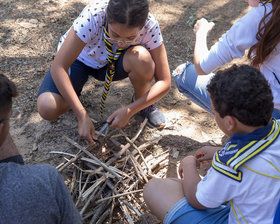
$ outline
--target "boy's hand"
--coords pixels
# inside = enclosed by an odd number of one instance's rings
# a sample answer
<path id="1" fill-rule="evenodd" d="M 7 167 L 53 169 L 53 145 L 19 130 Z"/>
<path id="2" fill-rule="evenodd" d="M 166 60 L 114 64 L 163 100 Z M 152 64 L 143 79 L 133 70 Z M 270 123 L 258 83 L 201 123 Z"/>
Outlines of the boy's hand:
<path id="1" fill-rule="evenodd" d="M 189 165 L 193 164 L 193 166 L 194 166 L 198 169 L 200 168 L 200 164 L 198 160 L 193 156 L 188 156 L 184 158 L 181 162 L 178 169 L 178 173 L 181 179 L 185 178 L 184 177 L 183 173 L 183 169 L 184 165 L 188 164 Z"/>
<path id="2" fill-rule="evenodd" d="M 204 18 L 200 19 L 199 19 L 194 26 L 194 29 L 193 30 L 195 34 L 201 33 L 206 35 L 211 31 L 215 24 L 213 22 L 209 22 Z"/>
<path id="3" fill-rule="evenodd" d="M 214 155 L 216 151 L 220 149 L 220 147 L 206 146 L 199 148 L 195 153 L 194 155 L 196 159 L 200 162 L 212 160 Z"/>

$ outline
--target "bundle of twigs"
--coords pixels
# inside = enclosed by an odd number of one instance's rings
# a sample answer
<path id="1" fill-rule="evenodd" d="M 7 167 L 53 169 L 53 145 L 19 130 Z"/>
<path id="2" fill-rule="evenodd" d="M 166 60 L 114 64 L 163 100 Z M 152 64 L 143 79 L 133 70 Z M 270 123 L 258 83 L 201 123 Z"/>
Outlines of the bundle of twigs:
<path id="1" fill-rule="evenodd" d="M 86 147 L 80 145 L 71 139 L 65 136 L 65 139 L 79 150 L 77 154 L 72 154 L 64 152 L 52 151 L 52 153 L 63 155 L 65 161 L 56 167 L 63 175 L 68 174 L 68 187 L 73 197 L 74 201 L 82 216 L 84 223 L 111 223 L 115 222 L 124 223 L 134 223 L 139 220 L 143 212 L 146 208 L 143 202 L 142 196 L 143 186 L 150 178 L 158 175 L 159 167 L 167 166 L 169 152 L 167 151 L 162 153 L 155 158 L 152 154 L 143 153 L 146 148 L 157 143 L 162 138 L 157 138 L 136 147 L 135 142 L 147 123 L 147 118 L 141 124 L 137 132 L 134 137 L 130 139 L 124 131 L 118 129 L 110 132 L 102 140 L 102 148 L 98 143 L 93 143 Z M 120 143 L 119 138 L 121 138 L 127 143 Z"/>

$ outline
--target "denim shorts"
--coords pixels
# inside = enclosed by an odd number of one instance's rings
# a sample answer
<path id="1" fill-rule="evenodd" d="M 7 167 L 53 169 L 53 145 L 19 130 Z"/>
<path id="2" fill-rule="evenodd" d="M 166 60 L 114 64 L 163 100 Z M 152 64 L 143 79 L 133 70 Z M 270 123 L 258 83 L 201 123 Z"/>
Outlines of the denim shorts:
<path id="1" fill-rule="evenodd" d="M 78 96 L 80 95 L 83 88 L 83 87 L 87 81 L 89 76 L 91 76 L 100 81 L 105 81 L 105 77 L 107 68 L 107 65 L 99 69 L 95 69 L 88 66 L 78 60 L 76 60 L 71 66 L 68 71 L 69 76 L 73 87 L 75 91 Z M 50 70 L 50 68 L 43 80 L 40 87 L 38 92 L 37 97 L 41 94 L 45 92 L 52 92 L 61 95 L 58 90 L 52 78 Z M 115 74 L 112 81 L 116 81 L 124 79 L 128 77 L 128 73 L 124 70 L 123 65 L 123 57 L 126 51 L 120 55 L 120 56 L 116 63 L 116 69 Z"/>
<path id="2" fill-rule="evenodd" d="M 168 212 L 165 217 L 163 221 L 163 224 L 187 224 L 185 223 L 192 224 L 227 224 L 228 222 L 228 217 L 230 210 L 230 206 L 227 206 L 223 205 L 216 208 L 211 208 L 204 210 L 199 210 L 195 209 L 187 202 L 186 198 L 183 198 L 174 205 Z"/>
<path id="3" fill-rule="evenodd" d="M 174 80 L 178 90 L 195 103 L 207 111 L 212 114 L 214 114 L 211 108 L 211 104 L 209 95 L 207 90 L 207 86 L 211 79 L 215 74 L 213 73 L 206 75 L 197 75 L 195 71 L 195 68 L 193 64 L 189 62 L 186 63 L 181 65 L 177 67 L 177 68 L 173 73 Z M 275 119 L 280 119 L 280 110 L 274 108 L 272 115 Z"/>

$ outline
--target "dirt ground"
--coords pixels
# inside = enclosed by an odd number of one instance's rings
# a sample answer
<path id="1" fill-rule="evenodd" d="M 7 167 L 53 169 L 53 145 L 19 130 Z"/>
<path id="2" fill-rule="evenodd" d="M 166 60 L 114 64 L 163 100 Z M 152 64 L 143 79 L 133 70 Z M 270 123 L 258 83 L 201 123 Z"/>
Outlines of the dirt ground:
<path id="1" fill-rule="evenodd" d="M 63 139 L 64 135 L 72 138 L 85 146 L 85 141 L 80 139 L 77 130 L 77 121 L 72 111 L 68 112 L 55 121 L 51 122 L 42 120 L 37 111 L 36 104 L 36 95 L 42 79 L 49 68 L 56 53 L 56 48 L 59 38 L 69 27 L 76 17 L 89 1 L 80 0 L 0 0 L 0 72 L 8 76 L 17 84 L 20 94 L 14 102 L 11 124 L 11 134 L 26 162 L 31 164 L 44 163 L 58 165 L 61 159 L 49 152 L 54 150 L 67 151 L 70 145 Z M 238 18 L 246 13 L 248 9 L 247 4 L 241 0 L 236 1 L 226 0 L 210 0 L 206 1 L 200 0 L 150 0 L 150 9 L 159 21 L 168 55 L 170 70 L 174 70 L 179 65 L 187 61 L 192 61 L 193 54 L 194 38 L 192 27 L 197 18 L 205 17 L 216 24 L 209 36 L 209 46 L 215 42 L 234 22 Z M 163 131 L 146 127 L 141 137 L 143 141 L 162 136 L 162 140 L 157 145 L 163 149 L 170 149 L 170 165 L 166 171 L 168 177 L 176 177 L 176 161 L 204 145 L 221 145 L 224 139 L 224 135 L 217 127 L 212 116 L 195 105 L 177 91 L 172 80 L 172 87 L 169 93 L 156 104 L 166 115 L 167 124 Z M 130 102 L 133 92 L 132 86 L 127 79 L 114 84 L 110 91 L 106 104 L 105 117 L 109 116 L 115 109 Z M 98 115 L 98 104 L 102 90 L 103 83 L 91 79 L 86 85 L 80 99 L 91 117 L 98 122 L 102 120 Z M 178 158 L 174 158 L 175 151 L 179 153 Z M 126 128 L 134 130 L 135 126 Z"/>

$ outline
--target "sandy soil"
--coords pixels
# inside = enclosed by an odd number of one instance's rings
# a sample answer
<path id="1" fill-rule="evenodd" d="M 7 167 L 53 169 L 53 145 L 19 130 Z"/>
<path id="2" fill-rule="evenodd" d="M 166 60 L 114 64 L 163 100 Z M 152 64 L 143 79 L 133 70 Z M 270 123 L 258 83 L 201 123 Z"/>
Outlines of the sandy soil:
<path id="1" fill-rule="evenodd" d="M 11 121 L 11 134 L 26 162 L 31 164 L 44 163 L 59 165 L 61 158 L 48 153 L 53 150 L 68 151 L 69 145 L 63 138 L 64 134 L 83 145 L 88 144 L 79 137 L 77 130 L 77 122 L 73 112 L 69 112 L 60 117 L 57 121 L 50 122 L 43 120 L 39 115 L 36 108 L 36 95 L 40 84 L 54 57 L 59 37 L 66 31 L 76 17 L 89 1 L 83 0 L 1 0 L 0 5 L 0 53 L 0 72 L 8 76 L 17 84 L 20 95 L 14 102 L 13 113 Z M 186 0 L 150 0 L 150 10 L 159 20 L 167 51 L 171 71 L 186 60 L 191 61 L 193 55 L 194 37 L 192 27 L 197 18 L 204 17 L 216 23 L 215 27 L 209 36 L 209 46 L 215 42 L 233 23 L 236 19 L 245 14 L 248 9 L 247 4 L 242 1 L 218 0 L 198 1 Z M 192 103 L 176 90 L 172 81 L 172 90 L 156 105 L 166 114 L 167 124 L 165 129 L 159 130 L 146 128 L 141 137 L 143 141 L 162 136 L 158 146 L 164 149 L 170 149 L 170 165 L 166 172 L 168 177 L 176 177 L 176 161 L 204 145 L 221 145 L 224 139 L 224 135 L 216 126 L 213 117 Z M 128 79 L 114 84 L 107 99 L 105 117 L 121 106 L 129 103 L 134 92 Z M 98 122 L 103 121 L 98 115 L 98 104 L 102 89 L 103 83 L 91 79 L 86 85 L 80 99 L 91 117 Z M 176 151 L 179 153 L 177 158 L 172 157 Z M 235 61 L 239 63 L 245 61 L 243 59 Z M 127 127 L 126 131 L 131 128 L 132 130 L 136 127 Z"/>

